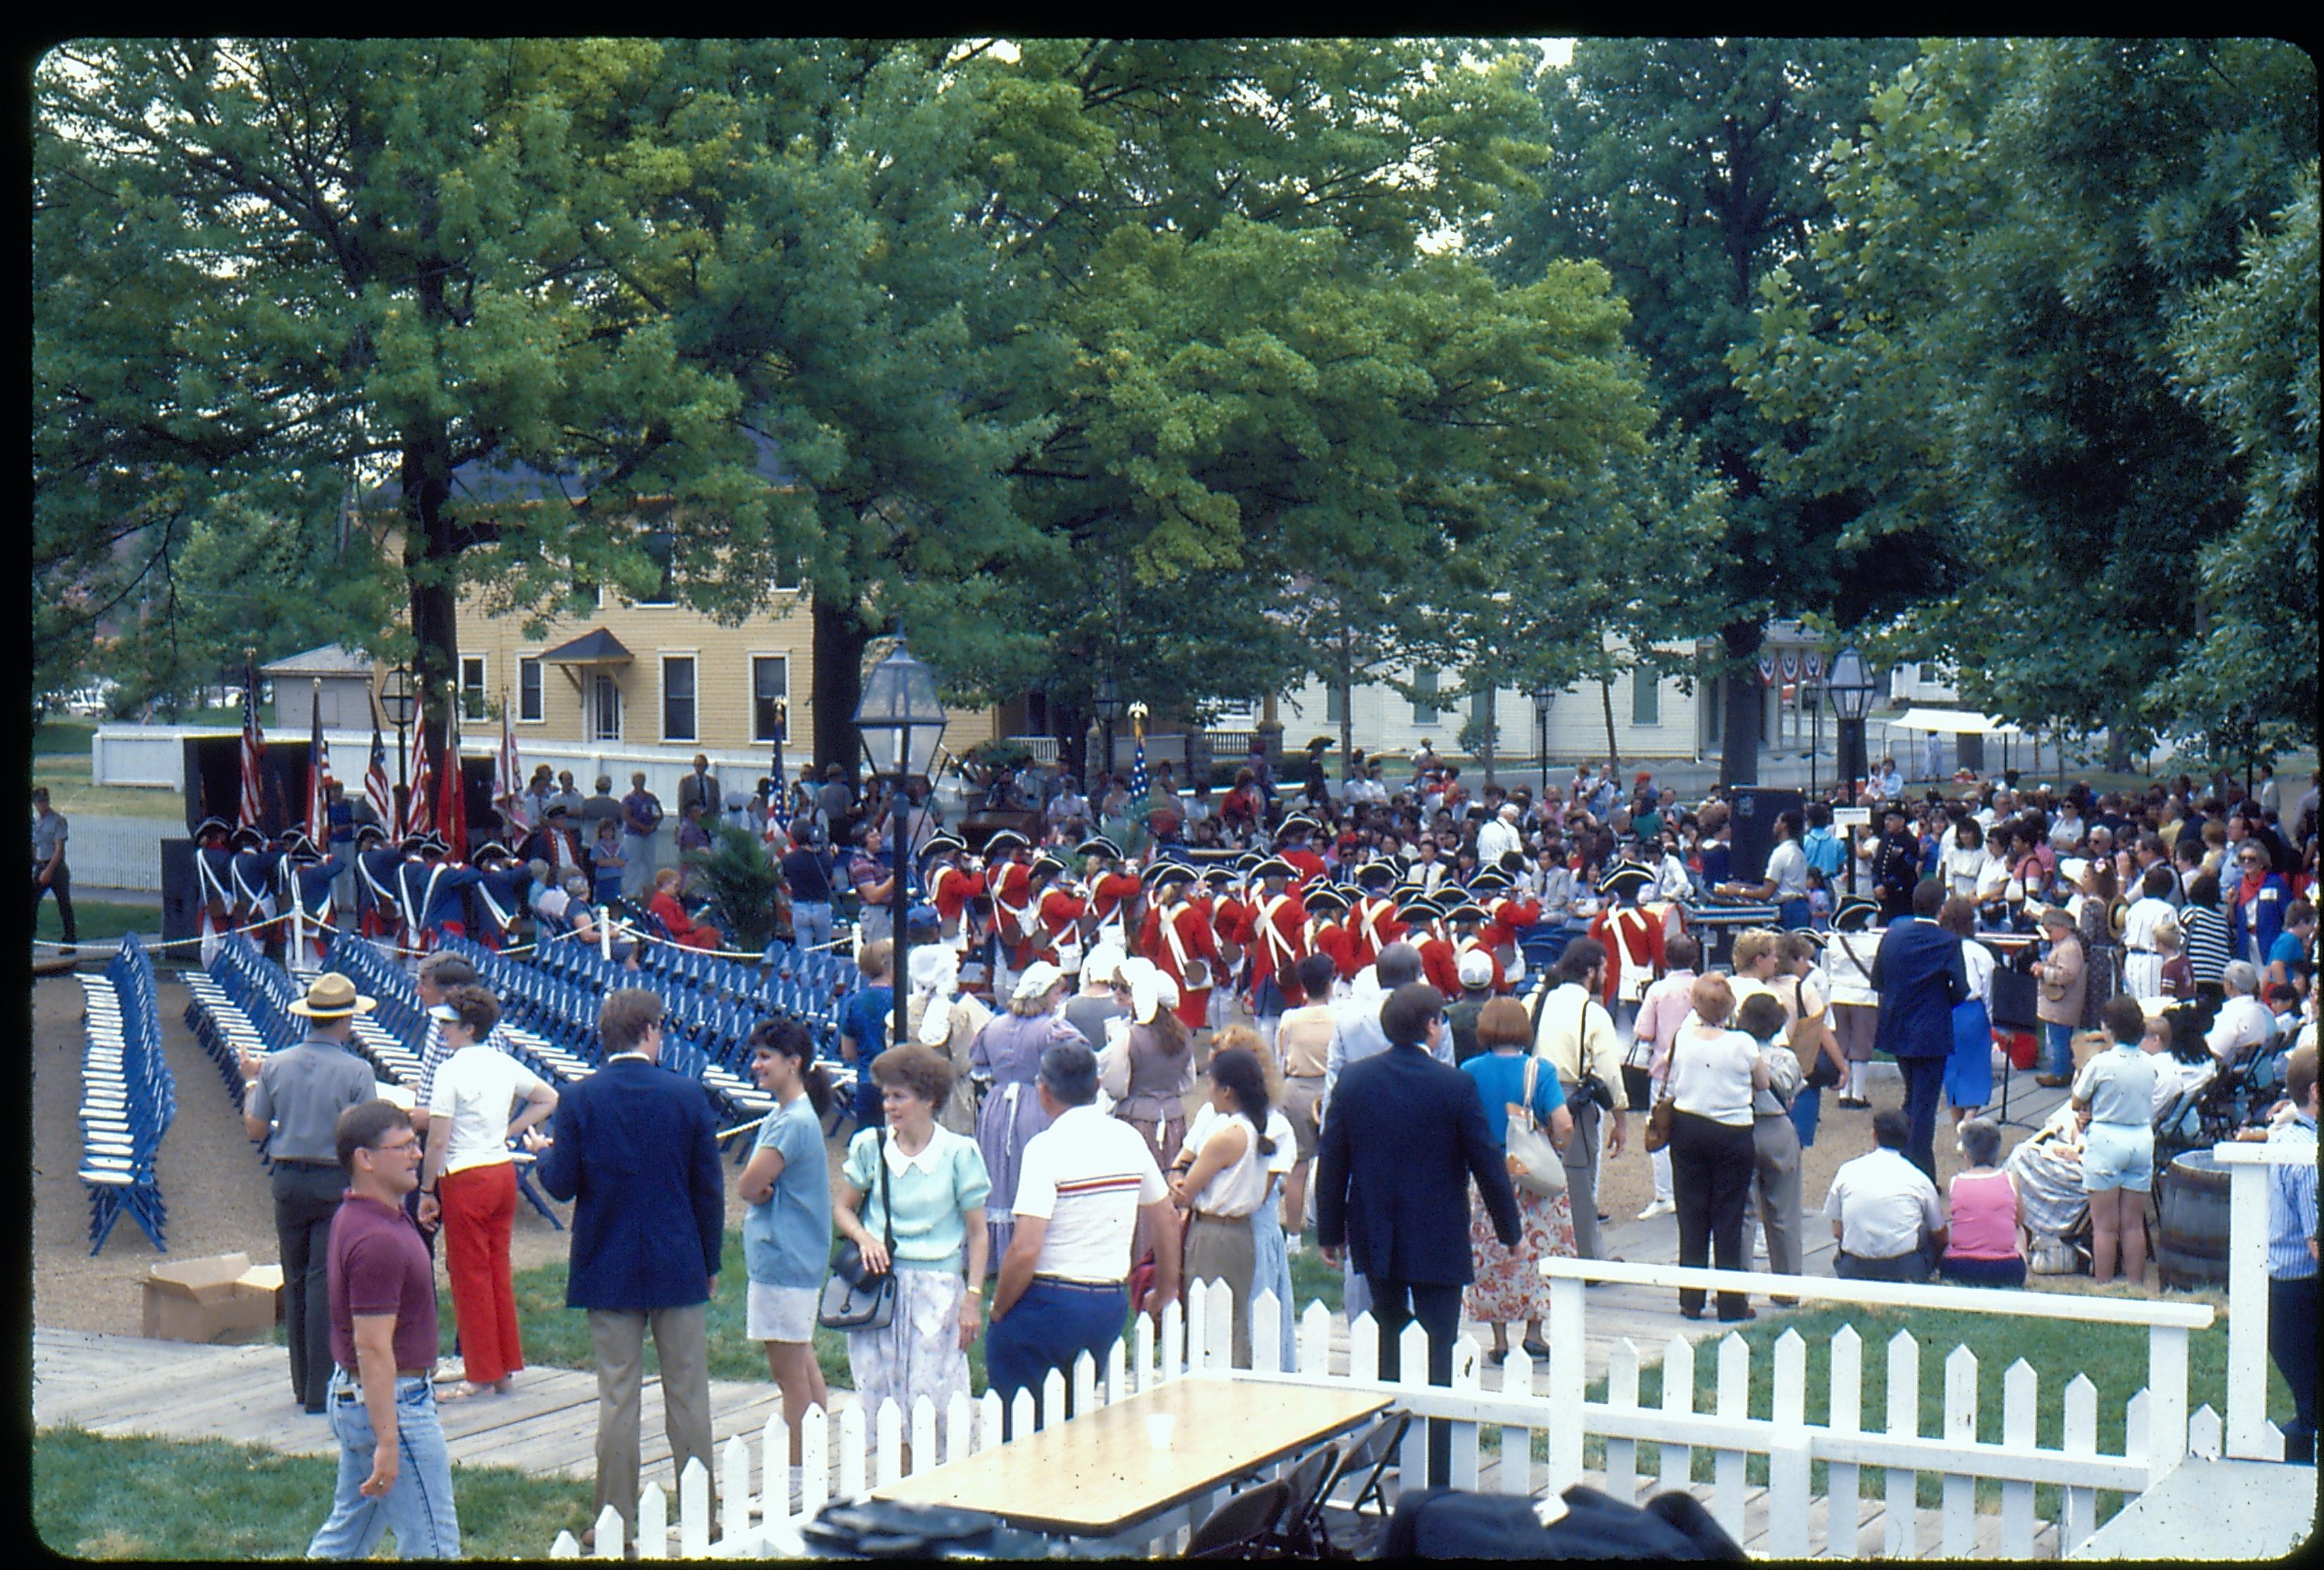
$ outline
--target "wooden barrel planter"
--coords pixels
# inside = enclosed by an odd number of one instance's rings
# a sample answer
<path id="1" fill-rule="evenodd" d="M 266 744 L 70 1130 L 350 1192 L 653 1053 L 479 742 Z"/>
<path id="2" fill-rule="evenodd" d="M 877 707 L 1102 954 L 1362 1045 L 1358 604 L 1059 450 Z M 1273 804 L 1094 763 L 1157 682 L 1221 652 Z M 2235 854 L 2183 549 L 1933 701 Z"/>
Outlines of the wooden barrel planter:
<path id="1" fill-rule="evenodd" d="M 2185 1151 L 2172 1161 L 2163 1180 L 2160 1198 L 2160 1232 L 2155 1256 L 2161 1284 L 2166 1288 L 2225 1287 L 2228 1276 L 2229 1173 L 2209 1150 Z"/>

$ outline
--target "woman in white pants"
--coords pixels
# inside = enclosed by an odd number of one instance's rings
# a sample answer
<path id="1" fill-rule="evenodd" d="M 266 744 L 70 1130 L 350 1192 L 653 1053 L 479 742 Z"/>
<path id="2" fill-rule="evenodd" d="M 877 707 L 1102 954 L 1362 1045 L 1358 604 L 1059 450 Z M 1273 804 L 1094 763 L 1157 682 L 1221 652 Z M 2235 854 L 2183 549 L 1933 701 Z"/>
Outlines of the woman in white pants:
<path id="1" fill-rule="evenodd" d="M 1666 1094 L 1672 1040 L 1692 1010 L 1692 992 L 1701 955 L 1699 941 L 1682 932 L 1665 940 L 1666 974 L 1650 988 L 1641 1004 L 1633 1029 L 1634 1052 L 1639 1043 L 1649 1046 L 1650 1103 Z M 1642 1220 L 1674 1214 L 1671 1158 L 1667 1148 L 1651 1153 L 1654 1197 L 1638 1216 Z"/>

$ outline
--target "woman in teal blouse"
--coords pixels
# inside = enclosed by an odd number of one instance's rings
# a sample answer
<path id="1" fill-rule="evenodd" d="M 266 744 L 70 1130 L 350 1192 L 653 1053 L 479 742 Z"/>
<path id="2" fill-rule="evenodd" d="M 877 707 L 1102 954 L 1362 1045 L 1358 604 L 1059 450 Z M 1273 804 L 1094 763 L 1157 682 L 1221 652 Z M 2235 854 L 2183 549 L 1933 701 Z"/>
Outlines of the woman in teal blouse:
<path id="1" fill-rule="evenodd" d="M 1489 1361 L 1498 1365 L 1508 1358 L 1508 1325 L 1521 1319 L 1526 1325 L 1525 1352 L 1538 1361 L 1548 1357 L 1541 1325 L 1548 1311 L 1548 1287 L 1538 1268 L 1541 1258 L 1576 1256 L 1571 1205 L 1564 1192 L 1542 1196 L 1516 1185 L 1521 1221 L 1520 1237 L 1514 1250 L 1501 1247 L 1480 1196 L 1471 1192 L 1471 1241 L 1475 1276 L 1464 1297 L 1469 1317 L 1491 1324 L 1494 1344 Z M 1498 998 L 1485 1004 L 1476 1022 L 1480 1053 L 1460 1067 L 1475 1079 L 1493 1140 L 1507 1146 L 1509 1106 L 1523 1104 L 1525 1072 L 1533 1039 L 1532 1020 L 1525 1005 L 1511 998 Z M 1553 1068 L 1545 1062 L 1537 1071 L 1530 1109 L 1536 1123 L 1562 1149 L 1573 1126 Z"/>
<path id="2" fill-rule="evenodd" d="M 849 1334 L 849 1354 L 859 1398 L 874 1421 L 881 1400 L 893 1399 L 908 1426 L 915 1399 L 925 1394 L 941 1418 L 954 1395 L 970 1393 L 966 1351 L 980 1329 L 989 1242 L 983 1206 L 991 1184 L 978 1143 L 936 1123 L 935 1113 L 949 1098 L 954 1075 L 945 1057 L 918 1044 L 891 1048 L 872 1060 L 870 1077 L 879 1086 L 886 1126 L 860 1130 L 850 1143 L 835 1213 L 836 1228 L 857 1244 L 868 1270 L 886 1270 L 890 1263 L 884 1236 L 892 1229 L 898 1295 L 892 1322 L 884 1329 Z"/>

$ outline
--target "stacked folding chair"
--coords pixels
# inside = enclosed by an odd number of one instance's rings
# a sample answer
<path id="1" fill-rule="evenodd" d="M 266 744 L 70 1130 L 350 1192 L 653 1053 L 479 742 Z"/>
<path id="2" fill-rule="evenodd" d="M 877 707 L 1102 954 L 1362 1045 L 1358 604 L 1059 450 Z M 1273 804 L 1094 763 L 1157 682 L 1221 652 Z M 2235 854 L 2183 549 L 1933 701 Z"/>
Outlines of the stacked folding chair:
<path id="1" fill-rule="evenodd" d="M 86 1042 L 83 1063 L 83 1094 L 79 1113 L 84 1150 L 78 1175 L 91 1196 L 91 1254 L 99 1251 L 123 1213 L 131 1215 L 158 1250 L 167 1251 L 163 1234 L 166 1214 L 154 1163 L 160 1142 L 174 1118 L 175 1081 L 161 1050 L 152 962 L 133 936 L 124 939 L 101 977 L 84 977 Z"/>

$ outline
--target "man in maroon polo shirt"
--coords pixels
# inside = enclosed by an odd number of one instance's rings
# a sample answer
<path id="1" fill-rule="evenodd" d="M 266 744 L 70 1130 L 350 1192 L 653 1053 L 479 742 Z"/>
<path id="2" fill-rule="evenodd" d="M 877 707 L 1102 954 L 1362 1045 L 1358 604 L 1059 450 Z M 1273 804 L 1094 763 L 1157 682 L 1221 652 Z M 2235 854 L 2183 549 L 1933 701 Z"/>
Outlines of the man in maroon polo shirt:
<path id="1" fill-rule="evenodd" d="M 337 1121 L 337 1150 L 348 1183 L 331 1226 L 327 1275 L 331 1351 L 337 1365 L 329 1382 L 327 1410 L 341 1447 L 334 1507 L 308 1549 L 312 1558 L 365 1558 L 392 1525 L 402 1556 L 458 1558 L 460 1543 L 448 1459 L 431 1380 L 438 1334 L 431 1259 L 402 1202 L 418 1183 L 422 1150 L 408 1113 L 383 1099 L 349 1107 Z"/>

